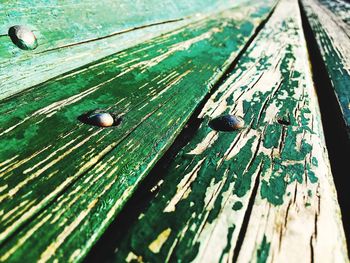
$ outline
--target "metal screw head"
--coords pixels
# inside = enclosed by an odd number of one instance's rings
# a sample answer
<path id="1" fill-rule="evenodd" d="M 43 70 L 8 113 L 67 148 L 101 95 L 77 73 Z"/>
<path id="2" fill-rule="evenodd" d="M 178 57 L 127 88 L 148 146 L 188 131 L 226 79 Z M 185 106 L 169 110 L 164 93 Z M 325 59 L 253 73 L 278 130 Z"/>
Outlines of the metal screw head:
<path id="1" fill-rule="evenodd" d="M 224 116 L 220 116 L 214 119 L 209 122 L 209 126 L 213 129 L 219 131 L 233 131 L 241 129 L 244 127 L 244 121 L 239 117 L 232 115 L 222 115 Z"/>
<path id="2" fill-rule="evenodd" d="M 37 48 L 38 44 L 37 40 L 34 34 L 30 29 L 25 26 L 20 25 L 16 25 L 11 27 L 10 27 L 8 31 L 8 34 L 14 44 L 21 49 L 26 50 L 33 50 Z"/>
<path id="3" fill-rule="evenodd" d="M 101 127 L 112 127 L 110 126 L 116 127 L 120 125 L 123 119 L 120 114 L 116 113 L 110 112 L 103 110 L 96 109 L 85 113 L 77 117 L 78 120 L 85 124 Z"/>
<path id="4" fill-rule="evenodd" d="M 113 125 L 114 123 L 114 118 L 110 115 L 112 114 L 106 113 L 97 113 L 88 117 L 89 120 L 91 124 L 102 127 L 109 127 Z"/>

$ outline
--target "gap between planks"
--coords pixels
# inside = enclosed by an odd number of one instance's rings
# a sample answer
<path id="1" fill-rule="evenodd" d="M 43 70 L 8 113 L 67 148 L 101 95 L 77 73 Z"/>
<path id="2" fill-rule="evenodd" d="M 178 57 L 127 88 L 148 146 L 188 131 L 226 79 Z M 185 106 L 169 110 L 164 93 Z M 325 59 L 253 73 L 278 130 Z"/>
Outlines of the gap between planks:
<path id="1" fill-rule="evenodd" d="M 344 175 L 348 173 L 348 159 L 350 155 L 350 143 L 347 131 L 347 128 L 344 122 L 343 114 L 341 110 L 337 99 L 323 59 L 316 40 L 308 20 L 301 0 L 299 0 L 299 4 L 303 27 L 309 54 L 313 79 L 315 85 L 321 112 L 322 122 L 325 135 L 325 139 L 329 156 L 333 176 L 337 192 L 338 199 L 342 212 L 342 220 L 347 241 L 347 247 L 350 252 L 350 224 L 347 222 L 350 222 L 350 193 L 347 188 L 348 182 L 348 178 Z"/>

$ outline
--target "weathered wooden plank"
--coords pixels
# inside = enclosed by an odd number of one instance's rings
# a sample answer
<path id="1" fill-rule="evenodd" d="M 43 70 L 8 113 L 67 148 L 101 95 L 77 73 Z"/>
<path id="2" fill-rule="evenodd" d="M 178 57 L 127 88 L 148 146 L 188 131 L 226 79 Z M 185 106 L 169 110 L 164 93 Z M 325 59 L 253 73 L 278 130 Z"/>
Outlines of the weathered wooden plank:
<path id="1" fill-rule="evenodd" d="M 2 162 L 1 207 L 1 239 L 4 240 L 20 226 L 48 204 L 54 197 L 59 199 L 3 244 L 1 251 L 1 260 L 36 259 L 60 258 L 64 260 L 81 258 L 102 233 L 154 163 L 171 143 L 198 103 L 230 64 L 272 7 L 273 0 L 246 6 L 238 10 L 227 10 L 209 19 L 200 21 L 136 47 L 114 55 L 45 83 L 41 86 L 4 101 L 1 106 L 1 149 L 0 154 Z M 119 112 L 124 120 L 121 126 L 115 129 L 105 129 L 79 124 L 76 119 L 80 114 L 97 107 Z M 64 194 L 58 198 L 64 189 Z"/>
<path id="2" fill-rule="evenodd" d="M 285 1 L 280 2 L 272 16 L 230 75 L 206 105 L 199 116 L 203 121 L 195 136 L 179 153 L 157 183 L 157 194 L 139 216 L 137 221 L 113 249 L 110 261 L 165 262 L 348 262 L 344 234 L 323 135 L 317 98 L 312 80 L 297 1 Z M 242 131 L 228 132 L 218 132 L 208 127 L 208 122 L 215 117 L 228 113 L 243 117 L 246 126 Z M 237 247 L 239 237 L 242 242 L 242 247 Z"/>
<path id="3" fill-rule="evenodd" d="M 123 33 L 107 38 L 82 44 L 45 52 L 32 51 L 33 54 L 28 55 L 25 51 L 15 50 L 15 52 L 22 54 L 4 59 L 0 65 L 0 78 L 2 85 L 0 92 L 0 100 L 39 84 L 59 75 L 70 71 L 82 66 L 133 46 L 144 42 L 152 38 L 190 23 L 196 19 L 187 19 L 181 21 L 163 24 Z M 0 39 L 0 41 L 9 41 L 8 37 Z"/>
<path id="4" fill-rule="evenodd" d="M 345 23 L 348 25 L 350 25 L 350 7 L 349 2 L 347 2 L 343 0 L 319 0 L 319 4 L 320 3 L 325 6 L 330 10 L 339 18 Z"/>
<path id="5" fill-rule="evenodd" d="M 219 11 L 228 8 L 226 1 L 222 0 L 214 2 L 206 0 L 201 1 L 195 0 L 190 2 L 182 0 L 175 1 L 169 0 L 160 1 L 156 0 L 130 2 L 126 0 L 114 1 L 107 0 L 97 1 L 89 0 L 85 1 L 69 0 L 63 0 L 59 2 L 52 0 L 39 0 L 34 3 L 30 1 L 5 1 L 0 4 L 0 35 L 6 35 L 10 27 L 17 24 L 30 26 L 37 32 L 37 36 L 42 39 L 38 50 L 42 51 L 81 42 L 91 39 L 98 38 L 131 28 L 157 23 L 164 21 L 182 19 L 185 17 L 198 13 L 208 13 L 214 10 Z"/>
<path id="6" fill-rule="evenodd" d="M 209 15 L 215 11 L 249 2 L 244 0 L 228 4 L 222 0 L 213 2 L 207 0 L 201 1 L 195 0 L 190 2 L 182 0 L 176 1 L 170 0 L 160 1 L 156 0 L 144 1 L 128 1 L 124 0 L 118 1 L 105 0 L 101 1 L 86 1 L 66 0 L 57 2 L 52 0 L 46 1 L 41 0 L 34 3 L 30 1 L 8 1 L 0 3 L 0 80 L 2 84 L 0 92 L 0 100 L 15 93 L 78 67 L 119 51 L 175 28 L 189 23 L 198 18 L 197 13 Z M 37 49 L 32 51 L 23 51 L 16 47 L 7 35 L 9 27 L 17 24 L 25 25 L 32 29 L 37 36 L 39 45 Z M 131 30 L 139 27 L 139 30 Z M 127 31 L 131 32 L 121 34 Z"/>
<path id="7" fill-rule="evenodd" d="M 343 1 L 322 1 L 323 4 L 316 0 L 310 1 L 302 1 L 309 22 L 312 29 L 320 50 L 333 86 L 337 98 L 342 112 L 348 135 L 350 136 L 350 59 L 350 26 L 349 22 L 350 14 L 350 4 Z"/>

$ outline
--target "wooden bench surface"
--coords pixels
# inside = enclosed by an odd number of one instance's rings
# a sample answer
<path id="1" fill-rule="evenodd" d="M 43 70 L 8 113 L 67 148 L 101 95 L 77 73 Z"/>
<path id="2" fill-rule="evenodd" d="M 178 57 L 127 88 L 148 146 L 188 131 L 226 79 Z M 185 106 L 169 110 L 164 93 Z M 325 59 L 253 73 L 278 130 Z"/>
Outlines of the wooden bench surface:
<path id="1" fill-rule="evenodd" d="M 206 16 L 214 11 L 222 10 L 239 5 L 242 0 L 227 5 L 225 0 L 221 0 L 213 2 L 208 0 L 197 1 L 176 0 L 178 1 L 166 0 L 162 1 L 150 0 L 146 2 L 140 1 L 134 4 L 126 0 L 115 1 L 105 0 L 100 1 L 88 0 L 83 1 L 71 0 L 62 0 L 58 2 L 54 0 L 41 1 L 7 1 L 0 4 L 0 70 L 0 79 L 2 86 L 0 93 L 0 99 L 7 97 L 32 86 L 41 83 L 54 77 L 125 49 L 136 44 L 141 43 L 153 37 L 187 24 L 193 20 L 198 19 L 197 14 Z M 9 27 L 20 24 L 31 28 L 39 39 L 39 47 L 32 52 L 23 52 L 13 45 L 7 35 Z"/>
<path id="2" fill-rule="evenodd" d="M 142 214 L 128 226 L 127 234 L 105 257 L 107 261 L 181 262 L 251 262 L 348 262 L 345 236 L 325 143 L 319 107 L 308 58 L 298 2 L 294 0 L 239 1 L 228 6 L 226 1 L 154 1 L 131 4 L 127 1 L 83 1 L 64 0 L 58 4 L 54 1 L 39 1 L 36 5 L 17 2 L 0 4 L 3 20 L 0 39 L 0 79 L 3 83 L 0 92 L 0 262 L 82 261 L 118 215 L 152 168 L 167 151 L 197 109 L 202 112 L 196 117 L 201 124 L 187 144 L 170 163 L 169 167 L 155 184 L 157 193 L 151 202 L 145 202 Z M 325 45 L 323 41 L 318 42 L 347 126 L 349 122 L 349 100 L 348 45 L 340 40 L 347 37 L 349 17 L 337 3 L 312 0 L 303 4 L 317 39 L 333 39 Z M 7 34 L 8 28 L 17 24 L 28 24 L 38 38 L 39 47 L 31 51 L 22 51 L 12 43 Z M 111 112 L 123 120 L 120 125 L 106 129 L 81 122 L 81 116 L 92 110 Z M 221 132 L 210 127 L 209 121 L 224 114 L 233 114 L 242 118 L 243 128 L 233 132 Z M 337 17 L 335 24 L 322 20 Z M 336 27 L 341 27 L 341 33 L 330 32 Z"/>
<path id="3" fill-rule="evenodd" d="M 308 62 L 306 46 L 303 35 L 297 2 L 281 1 L 272 16 L 226 80 L 205 106 L 199 117 L 204 119 L 196 135 L 175 158 L 161 183 L 160 190 L 115 250 L 114 262 L 137 260 L 147 262 L 308 262 L 347 262 L 347 256 L 338 205 L 335 200 L 333 183 L 319 116 L 319 110 Z M 243 116 L 247 127 L 240 132 L 224 133 L 213 130 L 208 126 L 208 121 L 224 113 Z M 237 252 L 238 234 L 244 233 L 242 245 Z M 244 220 L 248 220 L 248 225 L 244 226 Z"/>
<path id="4" fill-rule="evenodd" d="M 323 58 L 337 98 L 341 109 L 349 138 L 350 138 L 350 89 L 349 87 L 350 79 L 350 3 L 343 1 L 321 1 L 321 4 L 316 0 L 307 1 L 303 0 L 303 5 L 308 17 L 311 27 L 313 31 Z"/>

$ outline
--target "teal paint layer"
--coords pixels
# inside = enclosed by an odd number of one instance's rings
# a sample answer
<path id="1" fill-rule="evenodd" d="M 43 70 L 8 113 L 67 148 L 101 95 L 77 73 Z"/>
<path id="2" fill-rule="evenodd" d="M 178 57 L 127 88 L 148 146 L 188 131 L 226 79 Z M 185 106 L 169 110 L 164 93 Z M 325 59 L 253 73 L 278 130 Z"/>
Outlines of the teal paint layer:
<path id="1" fill-rule="evenodd" d="M 107 0 L 97 1 L 89 0 L 85 1 L 69 0 L 58 1 L 54 0 L 41 0 L 37 1 L 3 1 L 0 4 L 0 81 L 2 85 L 0 92 L 0 100 L 71 70 L 143 42 L 161 34 L 190 23 L 204 15 L 213 15 L 213 13 L 237 6 L 250 4 L 248 0 L 232 1 L 228 3 L 224 0 L 215 1 L 203 0 L 194 0 L 190 1 L 180 0 L 165 0 L 131 1 L 123 0 L 115 1 Z M 38 47 L 33 51 L 25 51 L 18 48 L 6 35 L 10 27 L 16 25 L 23 25 L 29 27 L 34 33 L 38 40 Z"/>

